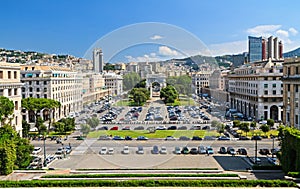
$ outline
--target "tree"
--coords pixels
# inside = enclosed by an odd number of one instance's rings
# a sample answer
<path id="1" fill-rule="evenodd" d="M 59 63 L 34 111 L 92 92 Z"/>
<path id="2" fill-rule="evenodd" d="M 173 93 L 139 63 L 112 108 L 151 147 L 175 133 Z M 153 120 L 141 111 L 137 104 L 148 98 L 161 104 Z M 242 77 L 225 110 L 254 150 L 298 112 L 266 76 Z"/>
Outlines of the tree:
<path id="1" fill-rule="evenodd" d="M 130 95 L 132 95 L 132 98 L 136 104 L 141 105 L 143 105 L 150 97 L 150 93 L 147 89 L 143 88 L 134 88 L 130 91 Z"/>
<path id="2" fill-rule="evenodd" d="M 179 95 L 176 89 L 171 85 L 167 85 L 167 87 L 161 89 L 160 96 L 160 98 L 164 98 L 164 102 L 167 103 L 174 103 L 176 99 L 177 99 Z"/>
<path id="3" fill-rule="evenodd" d="M 22 120 L 22 136 L 26 138 L 29 136 L 30 126 L 30 125 L 26 120 Z"/>
<path id="4" fill-rule="evenodd" d="M 15 166 L 17 169 L 24 168 L 28 167 L 32 159 L 31 152 L 32 152 L 34 148 L 32 144 L 31 146 L 30 143 L 28 139 L 20 138 L 17 140 L 16 141 L 16 157 Z"/>
<path id="5" fill-rule="evenodd" d="M 252 123 L 251 121 L 250 127 L 254 129 L 256 128 L 256 122 L 254 120 Z"/>
<path id="6" fill-rule="evenodd" d="M 62 122 L 56 122 L 52 125 L 55 127 L 55 131 L 59 133 L 64 133 L 65 129 L 65 124 Z"/>
<path id="7" fill-rule="evenodd" d="M 0 96 L 0 119 L 1 125 L 4 125 L 6 121 L 8 118 L 8 116 L 13 114 L 14 110 L 14 103 L 6 97 L 2 96 Z"/>
<path id="8" fill-rule="evenodd" d="M 184 76 L 176 76 L 168 77 L 166 80 L 166 82 L 170 85 L 174 86 L 175 87 L 179 94 L 183 94 L 187 95 L 191 94 L 192 91 L 191 90 L 192 81 L 191 77 L 187 75 L 182 75 Z"/>
<path id="9" fill-rule="evenodd" d="M 41 117 L 37 117 L 36 123 L 36 127 L 38 130 L 39 134 L 42 134 L 46 132 L 47 131 L 47 127 L 44 125 L 44 121 Z"/>
<path id="10" fill-rule="evenodd" d="M 38 127 L 37 123 L 39 115 L 38 114 L 41 110 L 46 109 L 48 109 L 50 112 L 50 116 L 53 109 L 57 108 L 61 106 L 60 102 L 57 101 L 52 99 L 40 98 L 34 98 L 30 97 L 28 98 L 22 99 L 22 107 L 28 111 L 33 111 L 35 116 L 35 125 L 40 133 L 41 133 Z M 51 121 L 51 116 L 49 119 L 49 123 L 48 130 L 49 132 Z"/>
<path id="11" fill-rule="evenodd" d="M 123 77 L 123 88 L 125 91 L 133 89 L 137 84 L 137 83 L 141 81 L 141 79 L 139 75 L 135 72 L 130 72 L 132 73 L 125 74 Z"/>
<path id="12" fill-rule="evenodd" d="M 217 132 L 221 134 L 222 133 L 224 133 L 225 128 L 224 124 L 223 124 L 219 122 L 218 122 L 216 126 L 217 130 Z"/>
<path id="13" fill-rule="evenodd" d="M 247 133 L 250 131 L 249 124 L 248 122 L 244 122 L 240 124 L 240 129 L 246 133 L 246 137 L 247 137 Z"/>
<path id="14" fill-rule="evenodd" d="M 89 133 L 91 128 L 90 127 L 88 124 L 81 124 L 81 131 L 84 136 L 85 136 Z"/>
<path id="15" fill-rule="evenodd" d="M 275 123 L 273 119 L 267 119 L 267 125 L 270 125 L 268 126 L 273 127 Z"/>
<path id="16" fill-rule="evenodd" d="M 86 121 L 86 122 L 93 130 L 99 125 L 100 121 L 97 117 L 91 117 L 93 118 L 88 118 Z"/>
<path id="17" fill-rule="evenodd" d="M 233 124 L 234 129 L 235 127 L 239 127 L 240 125 L 240 121 L 239 120 L 235 120 L 234 119 Z"/>
<path id="18" fill-rule="evenodd" d="M 270 130 L 270 128 L 267 124 L 263 124 L 265 125 L 260 126 L 260 128 L 265 134 L 266 137 L 266 133 Z"/>

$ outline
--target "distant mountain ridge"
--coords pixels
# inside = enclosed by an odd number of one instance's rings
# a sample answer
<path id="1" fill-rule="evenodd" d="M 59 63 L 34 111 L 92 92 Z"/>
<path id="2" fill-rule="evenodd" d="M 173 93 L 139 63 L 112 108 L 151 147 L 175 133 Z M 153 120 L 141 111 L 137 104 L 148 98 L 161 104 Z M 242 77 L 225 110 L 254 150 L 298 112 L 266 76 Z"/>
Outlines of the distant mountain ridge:
<path id="1" fill-rule="evenodd" d="M 283 53 L 284 58 L 288 58 L 295 57 L 295 56 L 300 57 L 300 47 L 296 49 L 285 53 Z"/>

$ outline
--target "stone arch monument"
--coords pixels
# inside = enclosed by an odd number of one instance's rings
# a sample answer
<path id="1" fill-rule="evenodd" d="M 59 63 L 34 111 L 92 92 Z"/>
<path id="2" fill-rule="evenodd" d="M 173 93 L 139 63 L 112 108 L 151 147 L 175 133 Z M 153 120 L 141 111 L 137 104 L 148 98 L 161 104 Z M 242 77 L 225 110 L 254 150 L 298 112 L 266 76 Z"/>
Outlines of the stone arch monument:
<path id="1" fill-rule="evenodd" d="M 160 87 L 166 87 L 166 76 L 163 74 L 148 74 L 146 78 L 146 87 L 149 88 L 150 88 L 150 96 L 151 98 L 153 94 L 152 87 L 152 83 L 156 82 L 160 84 Z"/>

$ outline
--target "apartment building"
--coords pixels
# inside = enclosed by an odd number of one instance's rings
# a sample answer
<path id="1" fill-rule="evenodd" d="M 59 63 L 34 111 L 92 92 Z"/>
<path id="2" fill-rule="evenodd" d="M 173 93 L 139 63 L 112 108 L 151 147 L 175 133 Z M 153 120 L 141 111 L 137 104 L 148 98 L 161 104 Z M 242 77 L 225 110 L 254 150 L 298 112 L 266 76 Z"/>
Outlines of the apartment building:
<path id="1" fill-rule="evenodd" d="M 21 65 L 21 80 L 24 85 L 22 88 L 22 98 L 32 97 L 37 98 L 47 98 L 56 100 L 61 103 L 61 107 L 57 110 L 53 111 L 51 117 L 57 120 L 68 116 L 72 112 L 76 112 L 81 111 L 82 107 L 82 78 L 80 75 L 68 68 L 56 66 L 25 65 Z M 27 120 L 30 123 L 34 122 L 34 117 L 33 112 L 23 113 L 23 119 Z M 48 120 L 50 116 L 48 110 L 43 110 L 40 114 L 44 120 Z"/>
<path id="2" fill-rule="evenodd" d="M 213 71 L 202 71 L 192 74 L 192 83 L 194 87 L 195 93 L 196 94 L 198 95 L 202 93 L 202 88 L 208 88 L 209 86 L 209 80 L 211 76 L 212 72 Z"/>
<path id="3" fill-rule="evenodd" d="M 10 123 L 20 135 L 21 137 L 22 135 L 22 125 L 21 104 L 21 90 L 22 84 L 20 80 L 20 65 L 16 63 L 12 63 L 0 62 L 0 96 L 4 96 L 10 99 L 14 104 L 14 111 L 13 115 L 10 116 L 11 119 L 6 121 L 9 121 Z M 0 125 L 1 127 L 1 122 Z"/>
<path id="4" fill-rule="evenodd" d="M 113 72 L 110 72 L 103 74 L 103 76 L 105 80 L 105 88 L 109 90 L 109 95 L 115 96 L 120 95 L 123 93 L 123 78 L 122 76 L 117 74 Z"/>
<path id="5" fill-rule="evenodd" d="M 283 110 L 283 122 L 284 124 L 289 126 L 293 126 L 299 129 L 300 129 L 300 110 L 299 106 L 300 92 L 299 93 L 300 87 L 300 58 L 289 58 L 291 59 L 286 59 L 284 60 L 283 69 Z"/>
<path id="6" fill-rule="evenodd" d="M 228 88 L 229 96 L 229 100 L 230 108 L 235 109 L 243 114 L 248 117 L 251 117 L 257 120 L 263 120 L 267 119 L 282 120 L 283 116 L 283 87 L 282 80 L 283 70 L 282 66 L 283 60 L 272 61 L 270 58 L 268 61 L 263 61 L 245 65 L 235 69 L 234 72 L 228 75 L 229 89 Z"/>

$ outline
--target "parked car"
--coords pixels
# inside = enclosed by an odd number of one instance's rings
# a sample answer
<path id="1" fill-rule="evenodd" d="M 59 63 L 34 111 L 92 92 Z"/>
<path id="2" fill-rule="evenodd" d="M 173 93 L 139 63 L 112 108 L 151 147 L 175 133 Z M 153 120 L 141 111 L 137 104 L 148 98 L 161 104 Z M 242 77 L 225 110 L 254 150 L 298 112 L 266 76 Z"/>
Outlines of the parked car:
<path id="1" fill-rule="evenodd" d="M 181 151 L 179 147 L 175 147 L 174 152 L 176 154 L 181 154 Z"/>
<path id="2" fill-rule="evenodd" d="M 166 140 L 170 140 L 173 141 L 177 139 L 172 136 L 168 136 L 164 139 Z"/>
<path id="3" fill-rule="evenodd" d="M 222 146 L 221 148 L 220 146 L 219 153 L 222 154 L 226 154 L 227 152 L 226 148 Z"/>
<path id="4" fill-rule="evenodd" d="M 231 155 L 236 155 L 235 149 L 232 147 L 227 147 L 227 153 Z"/>
<path id="5" fill-rule="evenodd" d="M 34 147 L 33 151 L 32 152 L 33 155 L 37 155 L 38 154 L 42 151 L 41 147 Z"/>
<path id="6" fill-rule="evenodd" d="M 132 137 L 130 136 L 125 136 L 125 140 L 132 140 Z"/>
<path id="7" fill-rule="evenodd" d="M 159 154 L 159 150 L 158 146 L 153 146 L 151 153 L 154 154 Z"/>
<path id="8" fill-rule="evenodd" d="M 138 135 L 137 140 L 148 140 L 148 138 L 144 136 L 139 136 Z"/>
<path id="9" fill-rule="evenodd" d="M 137 153 L 138 154 L 144 154 L 144 151 L 142 146 L 138 146 Z"/>
<path id="10" fill-rule="evenodd" d="M 177 127 L 175 126 L 171 126 L 166 129 L 170 130 L 177 130 Z"/>
<path id="11" fill-rule="evenodd" d="M 179 140 L 182 140 L 187 141 L 191 139 L 185 136 L 181 136 L 180 135 Z"/>
<path id="12" fill-rule="evenodd" d="M 206 150 L 207 154 L 214 154 L 214 152 L 212 148 L 213 147 L 208 146 L 207 148 L 206 146 Z"/>
<path id="13" fill-rule="evenodd" d="M 231 139 L 225 136 L 221 136 L 217 139 L 220 140 L 229 140 Z"/>
<path id="14" fill-rule="evenodd" d="M 110 140 L 112 138 L 110 136 L 106 135 L 101 135 L 100 137 L 99 135 L 99 140 Z"/>
<path id="15" fill-rule="evenodd" d="M 262 155 L 269 155 L 270 153 L 269 149 L 265 148 L 261 149 L 260 148 L 259 153 Z"/>
<path id="16" fill-rule="evenodd" d="M 123 130 L 130 130 L 130 126 L 126 126 L 121 129 Z"/>
<path id="17" fill-rule="evenodd" d="M 198 136 L 193 136 L 192 139 L 193 140 L 199 141 L 203 139 L 202 138 Z"/>
<path id="18" fill-rule="evenodd" d="M 129 154 L 129 147 L 128 146 L 124 146 L 122 153 L 125 154 Z"/>
<path id="19" fill-rule="evenodd" d="M 260 136 L 256 135 L 254 136 L 252 136 L 251 140 L 262 140 L 262 138 Z"/>
<path id="20" fill-rule="evenodd" d="M 247 150 L 244 148 L 239 148 L 237 151 L 238 154 L 243 155 L 247 155 Z"/>
<path id="21" fill-rule="evenodd" d="M 245 136 L 241 136 L 240 135 L 239 140 L 250 140 L 250 138 Z"/>
<path id="22" fill-rule="evenodd" d="M 124 140 L 124 137 L 119 136 L 115 136 L 111 139 L 114 140 Z"/>
<path id="23" fill-rule="evenodd" d="M 168 129 L 164 126 L 160 126 L 156 127 L 156 130 L 164 130 Z"/>
<path id="24" fill-rule="evenodd" d="M 196 148 L 191 148 L 190 153 L 191 154 L 198 154 L 198 149 Z"/>
<path id="25" fill-rule="evenodd" d="M 206 148 L 205 150 L 204 146 L 200 145 L 198 148 L 198 153 L 201 154 L 206 154 Z"/>
<path id="26" fill-rule="evenodd" d="M 109 148 L 107 154 L 112 155 L 114 154 L 114 148 Z"/>
<path id="27" fill-rule="evenodd" d="M 167 154 L 167 148 L 164 146 L 162 146 L 160 152 L 160 154 Z"/>
<path id="28" fill-rule="evenodd" d="M 183 147 L 181 151 L 182 154 L 189 154 L 189 150 L 188 147 Z"/>
<path id="29" fill-rule="evenodd" d="M 99 154 L 103 155 L 107 154 L 108 151 L 107 147 L 102 147 L 99 153 Z"/>
<path id="30" fill-rule="evenodd" d="M 110 129 L 111 130 L 118 130 L 118 126 L 115 126 Z"/>

